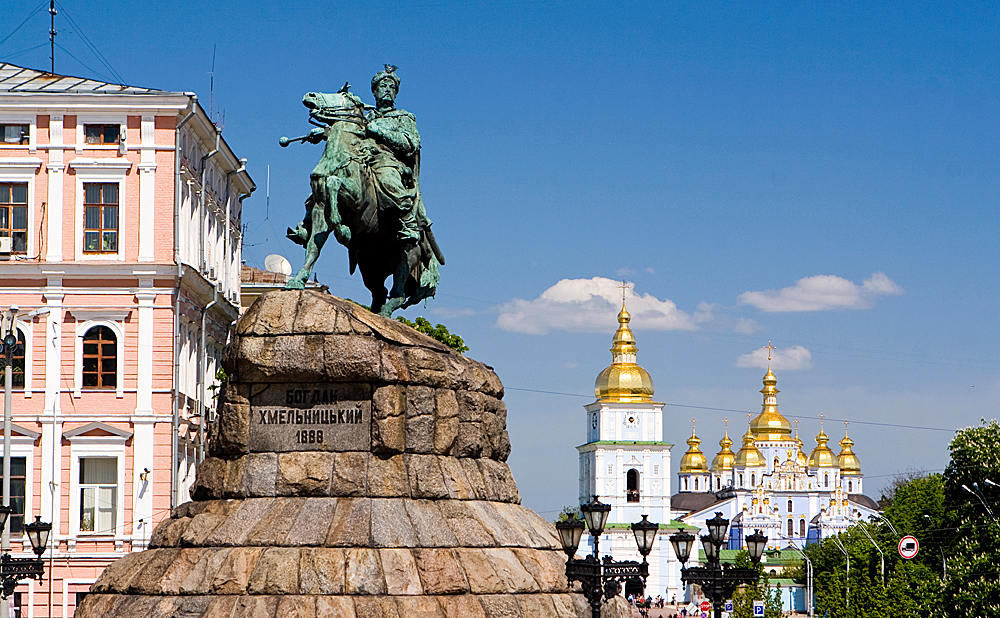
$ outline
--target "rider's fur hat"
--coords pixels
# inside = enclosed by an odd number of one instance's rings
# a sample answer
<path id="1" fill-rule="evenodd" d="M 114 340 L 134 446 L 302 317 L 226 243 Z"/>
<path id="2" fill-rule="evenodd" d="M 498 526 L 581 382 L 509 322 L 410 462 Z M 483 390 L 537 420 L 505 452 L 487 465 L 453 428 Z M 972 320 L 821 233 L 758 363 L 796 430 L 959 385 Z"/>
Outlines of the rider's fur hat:
<path id="1" fill-rule="evenodd" d="M 383 71 L 379 71 L 372 79 L 371 86 L 372 93 L 375 94 L 379 82 L 385 78 L 389 78 L 393 80 L 395 84 L 397 93 L 398 91 L 401 80 L 395 73 L 397 67 L 389 64 L 384 64 L 385 69 Z"/>

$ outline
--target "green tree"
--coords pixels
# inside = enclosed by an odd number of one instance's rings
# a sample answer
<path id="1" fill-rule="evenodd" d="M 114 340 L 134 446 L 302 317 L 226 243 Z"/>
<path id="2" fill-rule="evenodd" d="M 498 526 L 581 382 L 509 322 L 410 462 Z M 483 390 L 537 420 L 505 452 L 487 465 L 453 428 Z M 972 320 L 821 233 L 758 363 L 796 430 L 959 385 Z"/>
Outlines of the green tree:
<path id="1" fill-rule="evenodd" d="M 780 586 L 772 590 L 770 584 L 770 576 L 764 569 L 763 564 L 759 563 L 755 566 L 750 559 L 747 550 L 738 552 L 734 560 L 735 566 L 745 568 L 756 569 L 760 577 L 759 581 L 754 584 L 742 586 L 733 594 L 733 609 L 732 618 L 753 618 L 753 601 L 762 599 L 765 603 L 765 618 L 783 618 Z"/>
<path id="2" fill-rule="evenodd" d="M 945 606 L 960 609 L 965 616 L 1000 616 L 1000 529 L 990 511 L 996 512 L 1000 492 L 997 487 L 985 481 L 1000 482 L 1000 426 L 995 419 L 987 423 L 984 419 L 981 426 L 959 430 L 949 445 L 951 459 L 944 473 L 945 499 L 949 507 L 942 520 L 941 531 L 950 540 L 943 549 L 947 573 L 945 581 L 943 600 Z"/>
<path id="3" fill-rule="evenodd" d="M 573 519 L 584 520 L 579 506 L 565 506 L 554 521 L 554 523 L 558 523 L 572 520 Z"/>
<path id="4" fill-rule="evenodd" d="M 470 349 L 459 335 L 450 333 L 445 325 L 439 324 L 432 326 L 428 320 L 422 317 L 418 317 L 412 322 L 401 316 L 396 318 L 396 320 L 406 325 L 443 343 L 459 353 L 464 353 Z"/>

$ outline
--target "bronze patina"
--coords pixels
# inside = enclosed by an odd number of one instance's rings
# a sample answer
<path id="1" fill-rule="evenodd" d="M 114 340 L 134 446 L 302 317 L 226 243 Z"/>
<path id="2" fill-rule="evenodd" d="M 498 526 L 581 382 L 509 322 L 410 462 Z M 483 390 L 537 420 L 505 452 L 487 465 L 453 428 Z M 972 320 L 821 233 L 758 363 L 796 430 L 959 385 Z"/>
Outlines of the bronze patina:
<path id="1" fill-rule="evenodd" d="M 394 106 L 400 83 L 395 66 L 387 65 L 372 78 L 371 87 L 377 105 L 369 107 L 346 86 L 334 94 L 309 92 L 303 98 L 303 103 L 309 110 L 310 122 L 318 126 L 308 134 L 295 139 L 281 138 L 279 143 L 284 146 L 296 141 L 314 143 L 327 141 L 323 155 L 311 174 L 311 193 L 305 202 L 306 216 L 297 227 L 288 229 L 288 237 L 307 249 L 304 267 L 286 284 L 288 289 L 303 289 L 330 233 L 349 250 L 350 273 L 359 268 L 365 284 L 372 294 L 372 311 L 385 316 L 435 295 L 444 259 L 431 231 L 431 224 L 422 201 L 419 182 L 420 140 L 414 115 Z M 386 278 L 392 276 L 391 291 L 385 287 Z"/>

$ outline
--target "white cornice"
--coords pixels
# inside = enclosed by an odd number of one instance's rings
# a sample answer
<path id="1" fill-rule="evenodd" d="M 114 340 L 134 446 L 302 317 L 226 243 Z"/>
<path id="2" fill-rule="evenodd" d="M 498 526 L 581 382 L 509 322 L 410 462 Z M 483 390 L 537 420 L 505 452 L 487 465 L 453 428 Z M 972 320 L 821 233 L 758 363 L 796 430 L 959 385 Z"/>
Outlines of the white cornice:
<path id="1" fill-rule="evenodd" d="M 7 171 L 35 172 L 44 163 L 41 159 L 29 157 L 17 158 L 0 158 L 0 170 Z"/>

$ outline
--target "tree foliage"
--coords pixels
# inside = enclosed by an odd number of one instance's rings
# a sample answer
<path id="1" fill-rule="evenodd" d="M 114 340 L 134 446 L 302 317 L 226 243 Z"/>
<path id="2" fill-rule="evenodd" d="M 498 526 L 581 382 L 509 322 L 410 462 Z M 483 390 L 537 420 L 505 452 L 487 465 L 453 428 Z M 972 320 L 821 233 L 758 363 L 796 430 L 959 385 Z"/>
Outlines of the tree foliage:
<path id="1" fill-rule="evenodd" d="M 459 353 L 464 353 L 470 349 L 459 335 L 450 333 L 446 326 L 439 324 L 432 326 L 428 320 L 422 317 L 418 317 L 412 322 L 403 317 L 397 317 L 396 320 L 406 325 L 443 343 Z"/>
<path id="2" fill-rule="evenodd" d="M 770 577 L 761 563 L 754 565 L 750 559 L 747 550 L 738 552 L 734 561 L 736 567 L 756 569 L 760 577 L 759 581 L 755 584 L 742 586 L 732 595 L 733 609 L 732 618 L 753 618 L 753 601 L 762 599 L 765 603 L 765 618 L 783 618 L 781 595 L 780 588 L 770 589 Z"/>

